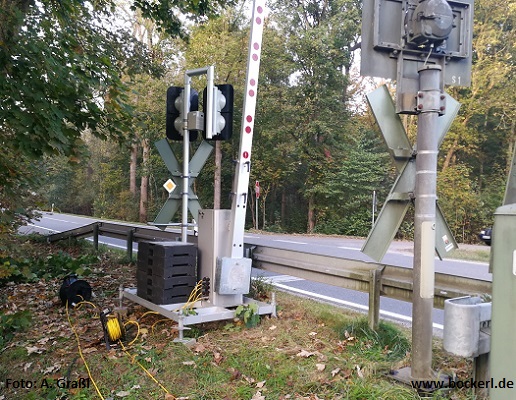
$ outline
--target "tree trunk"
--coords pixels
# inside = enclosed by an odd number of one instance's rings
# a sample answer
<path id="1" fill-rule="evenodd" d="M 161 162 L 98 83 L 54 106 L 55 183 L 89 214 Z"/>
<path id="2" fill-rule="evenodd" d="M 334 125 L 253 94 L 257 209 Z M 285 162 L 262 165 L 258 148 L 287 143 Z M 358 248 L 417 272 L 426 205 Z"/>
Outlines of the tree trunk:
<path id="1" fill-rule="evenodd" d="M 256 205 L 255 207 L 257 199 L 252 189 L 250 187 L 249 189 L 250 206 L 251 210 L 252 222 L 253 228 L 256 228 L 257 230 L 257 216 L 255 211 Z"/>
<path id="2" fill-rule="evenodd" d="M 516 139 L 516 120 L 513 120 L 511 126 L 511 131 L 508 150 L 507 151 L 507 157 L 506 168 L 507 174 L 510 172 L 513 159 L 514 150 Z"/>
<path id="3" fill-rule="evenodd" d="M 453 143 L 448 151 L 443 164 L 442 171 L 443 172 L 450 166 L 451 162 L 452 159 L 455 153 L 455 151 L 458 145 L 458 137 L 456 137 Z"/>
<path id="4" fill-rule="evenodd" d="M 313 195 L 309 197 L 308 202 L 308 216 L 307 233 L 313 233 L 313 232 L 315 228 L 315 211 L 314 200 Z"/>
<path id="5" fill-rule="evenodd" d="M 286 207 L 287 199 L 286 192 L 285 188 L 283 188 L 281 194 L 281 221 L 282 227 L 286 219 Z"/>
<path id="6" fill-rule="evenodd" d="M 140 199 L 139 222 L 147 222 L 147 215 L 148 193 L 148 188 L 149 178 L 147 170 L 149 159 L 149 154 L 150 150 L 147 138 L 142 141 L 142 145 L 143 155 L 142 160 L 143 172 L 141 180 L 140 191 Z"/>
<path id="7" fill-rule="evenodd" d="M 130 169 L 130 192 L 132 193 L 133 197 L 136 197 L 137 191 L 136 179 L 137 163 L 138 147 L 136 143 L 134 143 L 131 148 Z"/>
<path id="8" fill-rule="evenodd" d="M 271 185 L 267 185 L 267 186 L 266 190 L 263 186 L 261 189 L 260 197 L 262 200 L 262 215 L 263 221 L 262 230 L 265 229 L 266 225 L 266 199 L 271 189 Z"/>
<path id="9" fill-rule="evenodd" d="M 220 141 L 216 140 L 215 143 L 215 161 L 214 184 L 214 209 L 220 209 L 221 205 L 221 172 L 222 154 Z"/>

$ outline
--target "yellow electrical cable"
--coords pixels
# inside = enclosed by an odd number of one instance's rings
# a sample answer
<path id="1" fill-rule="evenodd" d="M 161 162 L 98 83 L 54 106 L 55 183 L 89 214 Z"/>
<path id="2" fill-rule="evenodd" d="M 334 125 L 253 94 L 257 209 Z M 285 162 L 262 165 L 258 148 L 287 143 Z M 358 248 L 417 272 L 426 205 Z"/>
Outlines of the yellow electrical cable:
<path id="1" fill-rule="evenodd" d="M 132 362 L 136 362 L 151 379 L 164 391 L 168 394 L 171 395 L 167 388 L 166 388 L 146 369 L 137 359 L 136 361 L 136 356 L 132 356 L 127 350 L 121 341 L 119 341 L 120 344 L 122 349 L 129 357 L 132 361 Z M 174 400 L 176 398 L 172 395 Z"/>
<path id="2" fill-rule="evenodd" d="M 202 288 L 202 280 L 198 282 L 197 283 L 191 292 L 188 298 L 187 303 L 191 301 L 194 296 L 194 292 L 196 295 Z"/>
<path id="3" fill-rule="evenodd" d="M 130 359 L 138 365 L 160 388 L 168 394 L 174 397 L 140 362 L 136 360 L 136 356 L 132 356 L 124 345 L 121 340 L 123 334 L 119 319 L 115 316 L 107 316 L 106 329 L 109 339 L 113 342 L 117 340 L 122 349 Z M 95 388 L 99 396 L 103 400 L 105 400 L 96 383 L 91 373 L 90 369 L 84 356 L 82 350 L 80 343 L 80 339 L 74 325 L 73 324 L 69 315 L 68 302 L 66 304 L 66 312 L 68 321 L 76 338 L 79 354 L 84 363 L 86 369 L 89 377 Z M 136 337 L 129 344 L 129 346 L 135 342 L 139 336 L 140 332 L 140 327 L 137 321 L 133 321 L 129 320 L 123 325 L 124 327 L 128 324 L 133 324 L 137 326 L 138 331 Z M 97 308 L 95 304 L 83 300 L 81 303 L 87 304 Z M 144 314 L 142 317 L 151 313 L 160 314 L 152 311 Z M 160 320 L 153 325 L 153 328 L 156 323 L 164 320 Z"/>
<path id="4" fill-rule="evenodd" d="M 124 322 L 124 327 L 129 324 L 132 324 L 137 326 L 137 333 L 135 337 L 135 338 L 127 345 L 130 346 L 138 339 L 140 332 L 140 327 L 137 321 L 134 321 L 130 320 L 125 323 Z"/>
<path id="5" fill-rule="evenodd" d="M 159 313 L 155 311 L 148 311 L 141 315 L 139 319 L 140 319 L 140 320 L 146 316 L 152 314 L 158 314 L 159 316 Z"/>
<path id="6" fill-rule="evenodd" d="M 180 308 L 182 309 L 189 308 L 202 297 L 202 280 L 197 283 L 192 291 L 189 296 L 187 302 Z"/>
<path id="7" fill-rule="evenodd" d="M 99 396 L 102 400 L 106 400 L 105 399 L 102 395 L 95 381 L 92 376 L 91 372 L 84 356 L 80 345 L 80 339 L 74 326 L 71 321 L 68 308 L 68 302 L 67 300 L 66 307 L 66 313 L 68 321 L 76 338 L 78 349 L 79 354 L 81 358 L 84 363 L 86 369 L 91 382 L 92 382 Z"/>
<path id="8" fill-rule="evenodd" d="M 158 323 L 168 321 L 172 321 L 171 319 L 167 318 L 163 319 L 161 319 L 155 322 L 151 327 L 151 332 L 154 332 L 154 328 Z"/>
<path id="9" fill-rule="evenodd" d="M 91 306 L 97 310 L 97 306 L 93 303 L 85 300 L 80 301 L 82 302 L 77 303 L 75 307 L 76 309 L 80 309 L 80 307 L 84 304 L 90 305 Z M 80 297 L 82 297 L 81 295 Z"/>

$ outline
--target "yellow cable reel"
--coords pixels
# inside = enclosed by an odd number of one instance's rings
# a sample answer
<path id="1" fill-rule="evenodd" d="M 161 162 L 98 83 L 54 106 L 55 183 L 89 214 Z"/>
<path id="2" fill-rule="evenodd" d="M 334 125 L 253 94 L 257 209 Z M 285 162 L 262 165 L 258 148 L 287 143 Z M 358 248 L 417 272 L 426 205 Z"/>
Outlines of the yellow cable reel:
<path id="1" fill-rule="evenodd" d="M 123 340 L 125 336 L 125 331 L 124 326 L 121 322 L 118 316 L 114 314 L 108 310 L 104 310 L 100 315 L 100 317 L 104 332 L 104 336 L 106 344 L 106 348 L 109 349 L 111 344 L 114 344 L 121 340 Z"/>

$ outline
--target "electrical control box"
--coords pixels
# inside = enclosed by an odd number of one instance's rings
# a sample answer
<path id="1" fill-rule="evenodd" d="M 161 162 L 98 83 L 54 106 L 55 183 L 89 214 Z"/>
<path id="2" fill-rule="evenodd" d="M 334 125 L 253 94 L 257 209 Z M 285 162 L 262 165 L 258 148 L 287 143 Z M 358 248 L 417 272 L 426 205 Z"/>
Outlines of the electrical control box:
<path id="1" fill-rule="evenodd" d="M 223 295 L 240 294 L 248 294 L 250 289 L 251 269 L 252 260 L 247 258 L 235 259 L 226 257 L 222 257 L 217 260 L 215 287 L 216 292 Z"/>
<path id="2" fill-rule="evenodd" d="M 495 382 L 499 382 L 510 377 L 516 376 L 516 369 L 514 361 L 516 357 L 516 343 L 514 339 L 516 328 L 516 319 L 515 315 L 516 305 L 516 204 L 511 204 L 500 207 L 496 210 L 492 234 L 491 257 L 491 262 L 493 274 L 492 298 L 492 326 L 490 364 L 491 376 Z M 490 398 L 494 400 L 502 400 L 513 396 L 507 394 L 508 389 L 500 386 L 494 386 L 490 391 Z"/>
<path id="3" fill-rule="evenodd" d="M 231 221 L 231 210 L 210 210 L 206 209 L 199 213 L 199 238 L 198 242 L 200 258 L 200 278 L 208 277 L 213 283 L 214 290 L 209 293 L 209 300 L 214 306 L 229 307 L 237 306 L 243 303 L 243 295 L 249 292 L 251 269 L 251 260 L 244 258 L 234 259 L 226 256 L 230 255 L 228 239 Z"/>

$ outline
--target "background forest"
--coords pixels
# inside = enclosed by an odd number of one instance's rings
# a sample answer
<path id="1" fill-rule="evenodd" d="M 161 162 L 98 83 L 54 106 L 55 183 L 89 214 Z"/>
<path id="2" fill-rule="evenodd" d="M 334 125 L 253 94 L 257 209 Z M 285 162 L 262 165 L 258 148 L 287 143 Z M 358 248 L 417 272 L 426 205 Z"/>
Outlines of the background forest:
<path id="1" fill-rule="evenodd" d="M 216 84 L 230 83 L 235 87 L 234 138 L 216 144 L 217 148 L 194 184 L 203 208 L 228 208 L 239 138 L 249 32 L 248 2 L 142 0 L 114 2 L 109 0 L 78 2 L 70 0 L 0 0 L 0 141 L 3 147 L 0 156 L 0 224 L 5 230 L 16 226 L 15 215 L 30 215 L 32 208 L 49 209 L 53 203 L 55 210 L 131 221 L 151 222 L 169 195 L 162 186 L 170 176 L 153 143 L 165 137 L 165 106 L 167 86 L 182 84 L 184 70 L 215 64 Z M 271 231 L 366 236 L 371 228 L 373 190 L 378 194 L 380 210 L 396 174 L 371 112 L 366 108 L 364 95 L 379 83 L 359 76 L 361 0 L 269 0 L 270 10 L 264 32 L 249 193 L 254 195 L 254 180 L 260 181 L 259 215 L 255 215 L 255 196 L 249 196 L 248 226 Z M 447 87 L 447 91 L 463 105 L 440 150 L 438 182 L 439 203 L 458 242 L 472 242 L 481 228 L 491 224 L 494 210 L 502 203 L 505 183 L 516 142 L 514 77 L 516 72 L 515 1 L 475 0 L 472 87 L 466 88 Z M 400 237 L 411 237 L 410 214 L 399 233 Z M 403 117 L 412 138 L 416 130 L 414 117 Z M 174 142 L 173 149 L 180 159 L 182 142 Z M 193 84 L 200 93 L 205 85 L 201 78 Z M 200 140 L 190 143 L 194 152 Z M 394 94 L 396 84 L 387 81 Z"/>

